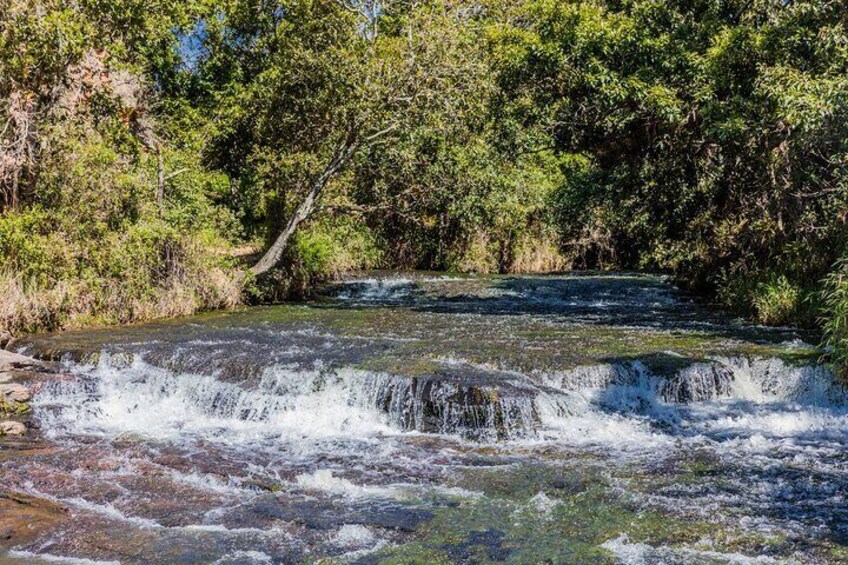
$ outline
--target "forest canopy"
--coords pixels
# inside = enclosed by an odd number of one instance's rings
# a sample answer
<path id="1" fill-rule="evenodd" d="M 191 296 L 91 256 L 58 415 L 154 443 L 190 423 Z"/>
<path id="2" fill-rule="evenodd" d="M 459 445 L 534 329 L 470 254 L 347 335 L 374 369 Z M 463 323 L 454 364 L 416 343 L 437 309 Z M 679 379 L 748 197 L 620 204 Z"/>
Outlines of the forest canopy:
<path id="1" fill-rule="evenodd" d="M 666 273 L 682 286 L 762 323 L 820 327 L 838 360 L 848 348 L 848 13 L 842 0 L 480 0 L 476 1 L 332 0 L 0 0 L 0 328 L 10 333 L 97 323 L 121 323 L 304 294 L 319 280 L 352 270 L 373 267 L 509 273 L 579 269 L 635 269 Z"/>

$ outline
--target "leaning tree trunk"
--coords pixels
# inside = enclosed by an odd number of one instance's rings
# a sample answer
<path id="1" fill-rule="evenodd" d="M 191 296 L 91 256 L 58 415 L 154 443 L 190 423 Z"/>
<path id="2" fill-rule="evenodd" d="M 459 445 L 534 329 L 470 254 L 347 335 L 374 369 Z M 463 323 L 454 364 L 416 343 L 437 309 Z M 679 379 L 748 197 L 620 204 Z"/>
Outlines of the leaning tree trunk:
<path id="1" fill-rule="evenodd" d="M 259 261 L 249 270 L 255 275 L 262 275 L 277 266 L 292 236 L 302 222 L 308 218 L 315 209 L 317 200 L 323 190 L 329 182 L 344 166 L 351 158 L 357 147 L 355 143 L 346 142 L 336 152 L 333 158 L 312 185 L 309 192 L 304 200 L 299 206 L 281 234 L 277 238 Z"/>

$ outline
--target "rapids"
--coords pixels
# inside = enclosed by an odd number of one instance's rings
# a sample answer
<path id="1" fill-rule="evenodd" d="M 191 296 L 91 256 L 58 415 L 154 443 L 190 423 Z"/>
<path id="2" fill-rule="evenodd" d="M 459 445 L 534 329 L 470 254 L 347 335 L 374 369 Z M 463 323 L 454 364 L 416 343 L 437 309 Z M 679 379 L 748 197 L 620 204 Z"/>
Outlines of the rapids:
<path id="1" fill-rule="evenodd" d="M 0 443 L 0 481 L 4 487 L 66 506 L 71 516 L 31 543 L 0 553 L 0 563 L 499 563 L 832 563 L 848 561 L 848 401 L 844 387 L 819 360 L 811 338 L 792 329 L 752 327 L 690 300 L 660 278 L 633 274 L 529 277 L 459 277 L 419 274 L 402 276 L 379 273 L 329 286 L 311 303 L 247 309 L 155 324 L 37 336 L 14 345 L 19 352 L 58 361 L 69 376 L 41 386 L 32 403 L 40 436 L 36 447 L 15 450 Z"/>

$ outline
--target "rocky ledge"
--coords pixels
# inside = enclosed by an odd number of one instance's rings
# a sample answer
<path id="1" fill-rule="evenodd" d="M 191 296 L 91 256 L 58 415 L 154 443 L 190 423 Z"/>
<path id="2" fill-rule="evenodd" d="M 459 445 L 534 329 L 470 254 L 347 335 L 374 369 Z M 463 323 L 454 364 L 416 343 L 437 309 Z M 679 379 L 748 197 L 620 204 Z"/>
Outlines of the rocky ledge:
<path id="1" fill-rule="evenodd" d="M 44 382 L 61 377 L 56 366 L 0 349 L 0 465 L 9 458 L 27 457 L 36 452 L 51 448 L 41 440 L 33 424 L 29 402 L 32 396 Z M 69 515 L 67 508 L 48 500 L 5 488 L 0 484 L 0 563 L 3 562 L 4 550 L 31 542 L 41 533 L 68 519 Z"/>

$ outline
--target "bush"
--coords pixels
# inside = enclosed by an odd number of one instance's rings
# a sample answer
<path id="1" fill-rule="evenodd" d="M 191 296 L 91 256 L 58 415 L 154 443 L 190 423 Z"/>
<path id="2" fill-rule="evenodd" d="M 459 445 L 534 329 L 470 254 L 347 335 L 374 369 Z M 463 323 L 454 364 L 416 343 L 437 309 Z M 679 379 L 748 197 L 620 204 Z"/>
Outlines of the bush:
<path id="1" fill-rule="evenodd" d="M 804 316 L 803 310 L 802 291 L 798 286 L 792 283 L 783 275 L 778 276 L 772 275 L 767 281 L 756 286 L 751 300 L 755 313 L 756 319 L 763 324 L 772 325 L 798 325 L 799 319 Z"/>
<path id="2" fill-rule="evenodd" d="M 312 280 L 335 278 L 348 271 L 374 268 L 380 260 L 380 253 L 373 235 L 365 226 L 346 218 L 338 218 L 315 222 L 298 234 L 295 244 L 296 253 L 304 278 Z"/>
<path id="3" fill-rule="evenodd" d="M 34 208 L 28 210 L 0 215 L 0 269 L 16 273 L 21 279 L 43 284 L 60 279 L 71 266 L 65 243 L 62 236 L 51 229 L 51 216 L 39 208 Z"/>
<path id="4" fill-rule="evenodd" d="M 810 327 L 815 323 L 817 304 L 811 298 L 814 294 L 809 288 L 805 288 L 789 275 L 784 274 L 751 272 L 741 269 L 737 272 L 724 271 L 716 279 L 718 301 L 721 305 L 740 315 L 752 318 L 759 323 L 776 326 L 783 325 Z"/>

